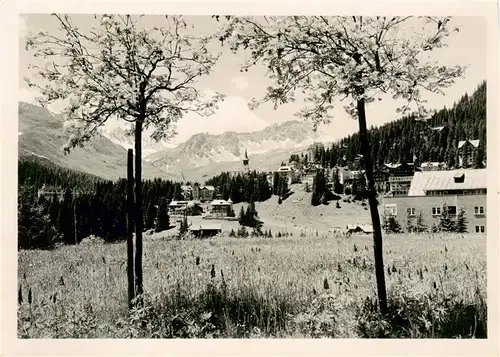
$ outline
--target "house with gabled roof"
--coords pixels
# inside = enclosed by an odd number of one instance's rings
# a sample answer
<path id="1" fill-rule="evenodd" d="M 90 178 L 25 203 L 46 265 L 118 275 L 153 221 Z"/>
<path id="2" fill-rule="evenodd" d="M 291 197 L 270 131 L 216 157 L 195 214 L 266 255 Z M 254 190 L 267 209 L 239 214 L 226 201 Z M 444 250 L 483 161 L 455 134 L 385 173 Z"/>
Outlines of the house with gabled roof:
<path id="1" fill-rule="evenodd" d="M 466 168 L 474 166 L 476 162 L 479 149 L 480 141 L 478 140 L 463 140 L 458 142 L 458 151 L 459 167 Z"/>
<path id="2" fill-rule="evenodd" d="M 438 224 L 444 206 L 447 206 L 449 215 L 455 219 L 461 207 L 466 213 L 468 233 L 486 233 L 486 227 L 487 169 L 459 169 L 446 171 L 431 171 L 415 172 L 407 195 L 396 197 L 383 197 L 384 214 L 395 217 L 403 227 L 407 220 L 415 219 L 421 213 L 425 224 L 429 227 Z"/>

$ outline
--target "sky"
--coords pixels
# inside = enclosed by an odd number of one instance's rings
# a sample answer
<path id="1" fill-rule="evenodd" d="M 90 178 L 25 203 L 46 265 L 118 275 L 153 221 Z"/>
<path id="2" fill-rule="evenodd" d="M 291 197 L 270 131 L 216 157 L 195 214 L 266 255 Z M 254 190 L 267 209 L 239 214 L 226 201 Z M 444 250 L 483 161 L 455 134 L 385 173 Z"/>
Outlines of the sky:
<path id="1" fill-rule="evenodd" d="M 201 117 L 195 114 L 188 114 L 177 123 L 176 132 L 178 133 L 166 146 L 174 146 L 188 139 L 191 135 L 202 132 L 214 134 L 219 134 L 226 131 L 245 132 L 259 130 L 276 123 L 298 119 L 293 115 L 300 110 L 303 104 L 299 101 L 281 106 L 275 111 L 269 103 L 254 111 L 248 110 L 247 103 L 254 97 L 261 98 L 270 82 L 263 67 L 256 67 L 246 72 L 240 72 L 240 66 L 244 60 L 244 54 L 235 55 L 227 48 L 215 43 L 210 48 L 223 54 L 209 76 L 202 78 L 199 83 L 199 89 L 206 92 L 221 92 L 227 96 L 217 112 L 209 117 Z M 464 79 L 458 79 L 454 85 L 445 91 L 446 95 L 427 94 L 423 97 L 428 100 L 427 107 L 431 109 L 439 109 L 452 106 L 465 92 L 472 93 L 481 81 L 487 79 L 487 44 L 485 19 L 480 17 L 453 17 L 449 28 L 459 27 L 461 31 L 448 39 L 449 46 L 432 52 L 432 58 L 445 65 L 468 65 Z M 43 14 L 21 16 L 20 25 L 20 71 L 19 75 L 20 101 L 32 102 L 37 93 L 29 89 L 22 78 L 31 76 L 27 68 L 29 63 L 36 61 L 24 48 L 24 39 L 28 33 L 42 30 L 51 32 L 57 30 L 56 20 L 49 15 Z M 335 117 L 330 124 L 321 126 L 322 138 L 330 141 L 334 141 L 358 130 L 358 123 L 343 110 L 343 103 L 337 103 L 333 113 Z M 390 98 L 386 98 L 382 101 L 370 104 L 367 108 L 367 124 L 377 126 L 399 118 L 396 109 L 398 104 Z M 192 31 L 198 34 L 209 34 L 214 32 L 219 24 L 209 16 L 186 16 L 185 20 L 194 26 Z M 82 31 L 89 28 L 88 24 L 94 22 L 93 15 L 75 15 L 74 20 Z M 162 23 L 163 16 L 146 16 L 144 22 L 151 26 Z M 57 112 L 62 108 L 63 103 L 48 108 Z"/>

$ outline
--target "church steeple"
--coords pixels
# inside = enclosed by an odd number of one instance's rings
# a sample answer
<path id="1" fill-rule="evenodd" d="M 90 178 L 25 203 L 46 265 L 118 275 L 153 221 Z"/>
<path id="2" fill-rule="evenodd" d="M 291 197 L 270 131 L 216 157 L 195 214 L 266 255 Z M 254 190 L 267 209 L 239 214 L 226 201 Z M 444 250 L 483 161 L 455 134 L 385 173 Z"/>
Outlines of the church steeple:
<path id="1" fill-rule="evenodd" d="M 247 156 L 247 151 L 245 148 L 245 155 L 243 161 L 243 165 L 246 167 L 248 167 L 249 163 L 248 154 Z"/>

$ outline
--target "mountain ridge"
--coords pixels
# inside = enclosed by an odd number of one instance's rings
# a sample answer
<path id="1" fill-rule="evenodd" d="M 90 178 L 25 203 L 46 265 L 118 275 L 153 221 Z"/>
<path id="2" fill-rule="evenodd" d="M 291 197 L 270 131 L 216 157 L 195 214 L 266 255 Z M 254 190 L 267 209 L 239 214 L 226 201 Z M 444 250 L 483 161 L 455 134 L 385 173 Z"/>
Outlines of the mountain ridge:
<path id="1" fill-rule="evenodd" d="M 126 177 L 127 150 L 115 144 L 101 134 L 97 134 L 82 147 L 75 147 L 70 153 L 65 155 L 62 148 L 70 135 L 64 131 L 64 119 L 61 115 L 52 113 L 48 109 L 32 104 L 24 102 L 18 102 L 18 154 L 19 158 L 27 158 L 35 156 L 50 161 L 59 166 L 92 174 L 105 179 L 115 180 L 121 177 Z M 143 163 L 144 178 L 180 179 L 178 175 L 167 173 L 147 163 Z"/>

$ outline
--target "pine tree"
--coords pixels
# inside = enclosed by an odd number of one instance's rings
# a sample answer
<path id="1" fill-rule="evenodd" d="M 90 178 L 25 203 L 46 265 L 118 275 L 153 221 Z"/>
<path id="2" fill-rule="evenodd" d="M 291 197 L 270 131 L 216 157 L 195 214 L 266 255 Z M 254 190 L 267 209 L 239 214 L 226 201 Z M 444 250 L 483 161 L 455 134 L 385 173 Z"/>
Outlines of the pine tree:
<path id="1" fill-rule="evenodd" d="M 179 230 L 179 237 L 182 237 L 187 234 L 188 230 L 188 227 L 187 216 L 184 216 L 181 222 Z"/>
<path id="2" fill-rule="evenodd" d="M 340 177 L 338 169 L 336 169 L 334 173 L 333 180 L 334 192 L 337 194 L 343 194 L 344 192 L 344 188 L 341 182 L 340 181 Z"/>
<path id="3" fill-rule="evenodd" d="M 320 204 L 325 202 L 326 196 L 325 198 L 326 192 L 326 182 L 325 178 L 324 173 L 322 170 L 318 170 L 318 171 L 315 176 L 313 183 L 313 190 L 311 199 L 311 203 L 314 207 Z"/>
<path id="4" fill-rule="evenodd" d="M 157 214 L 155 222 L 155 232 L 158 232 L 163 231 L 169 228 L 170 226 L 170 218 L 168 212 L 168 208 L 166 203 L 164 199 L 161 199 L 157 210 Z"/>
<path id="5" fill-rule="evenodd" d="M 442 210 L 438 226 L 440 231 L 447 232 L 453 232 L 456 230 L 455 223 L 451 218 L 449 214 L 448 206 L 445 204 L 443 204 Z"/>
<path id="6" fill-rule="evenodd" d="M 60 225 L 59 230 L 63 237 L 64 242 L 67 244 L 76 244 L 75 239 L 75 227 L 74 206 L 73 195 L 72 190 L 68 188 L 65 190 L 58 220 Z M 111 225 L 108 221 L 108 227 Z"/>
<path id="7" fill-rule="evenodd" d="M 155 220 L 157 216 L 157 210 L 152 202 L 147 202 L 147 200 L 143 200 L 148 203 L 147 204 L 147 209 L 145 210 L 144 229 L 147 230 L 155 228 Z"/>
<path id="8" fill-rule="evenodd" d="M 245 210 L 243 206 L 241 206 L 239 214 L 239 224 L 243 226 L 244 225 L 246 224 L 246 214 Z"/>
<path id="9" fill-rule="evenodd" d="M 415 228 L 417 233 L 419 233 L 426 232 L 428 227 L 425 225 L 423 217 L 423 213 L 420 211 L 417 217 L 416 224 Z"/>
<path id="10" fill-rule="evenodd" d="M 413 217 L 411 217 L 408 213 L 406 216 L 406 230 L 408 233 L 412 233 L 416 231 L 416 226 Z"/>
<path id="11" fill-rule="evenodd" d="M 462 208 L 460 208 L 459 213 L 458 211 L 456 226 L 456 231 L 459 233 L 465 233 L 468 231 L 467 226 L 468 221 L 466 217 L 466 213 L 464 209 Z"/>

